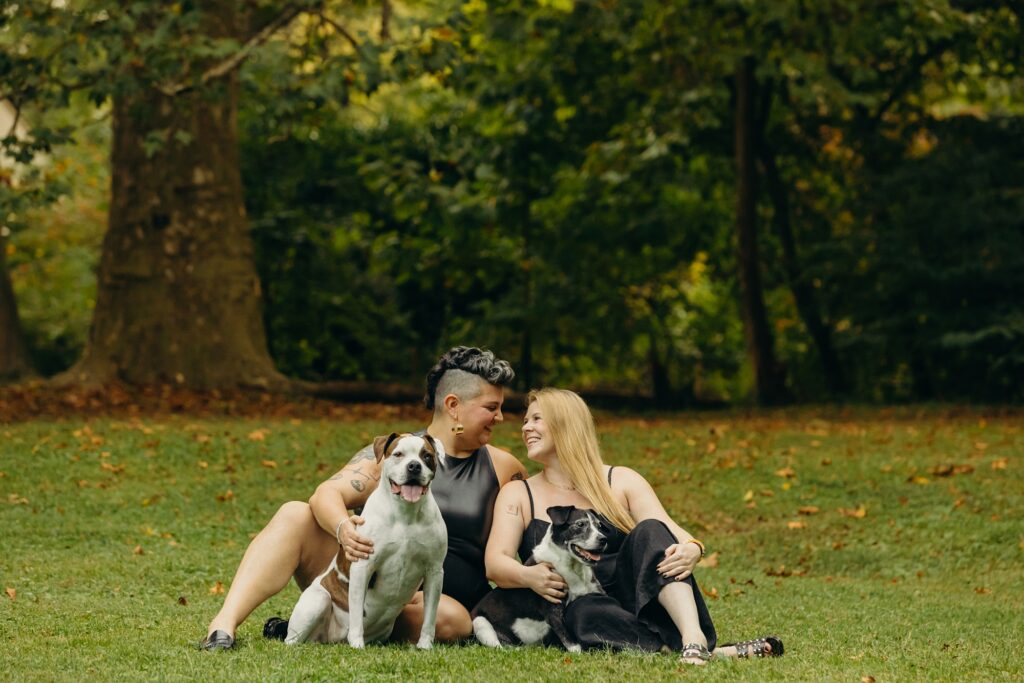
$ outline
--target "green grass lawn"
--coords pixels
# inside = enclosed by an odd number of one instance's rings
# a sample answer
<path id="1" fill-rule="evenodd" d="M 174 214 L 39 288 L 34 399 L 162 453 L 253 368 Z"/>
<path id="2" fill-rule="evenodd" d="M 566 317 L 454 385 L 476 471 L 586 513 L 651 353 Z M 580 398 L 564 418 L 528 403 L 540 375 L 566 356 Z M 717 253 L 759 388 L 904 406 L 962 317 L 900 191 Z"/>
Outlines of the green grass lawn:
<path id="1" fill-rule="evenodd" d="M 438 647 L 428 654 L 393 645 L 356 652 L 345 646 L 289 646 L 261 639 L 261 624 L 272 615 L 287 616 L 299 592 L 293 586 L 257 610 L 239 631 L 239 649 L 214 655 L 195 650 L 249 540 L 284 501 L 305 498 L 375 434 L 422 426 L 405 418 L 386 420 L 144 418 L 136 420 L 96 419 L 0 424 L 0 592 L 0 674 L 4 680 L 347 680 L 351 679 L 584 680 L 797 680 L 801 681 L 1024 680 L 1024 415 L 947 409 L 832 410 L 756 413 L 711 413 L 650 416 L 598 415 L 606 461 L 633 467 L 650 478 L 670 513 L 708 546 L 709 557 L 696 573 L 723 641 L 777 632 L 788 650 L 783 659 L 715 663 L 700 670 L 682 667 L 671 656 L 594 653 L 569 655 L 554 650 L 492 651 L 476 646 Z M 496 435 L 496 443 L 523 457 L 516 415 Z"/>

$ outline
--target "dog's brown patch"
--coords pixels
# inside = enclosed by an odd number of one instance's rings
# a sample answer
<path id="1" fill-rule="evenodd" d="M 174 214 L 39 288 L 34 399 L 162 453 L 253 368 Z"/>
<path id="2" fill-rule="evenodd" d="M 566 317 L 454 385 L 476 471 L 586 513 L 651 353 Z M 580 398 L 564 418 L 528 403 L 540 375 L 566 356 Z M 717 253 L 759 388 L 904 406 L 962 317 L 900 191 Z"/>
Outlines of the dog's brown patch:
<path id="1" fill-rule="evenodd" d="M 347 558 L 343 549 L 338 553 L 337 569 L 328 573 L 321 581 L 321 585 L 327 590 L 331 597 L 332 601 L 342 609 L 348 612 L 349 606 L 349 587 L 347 582 L 342 582 L 339 577 L 339 572 L 348 578 L 351 563 Z"/>
<path id="2" fill-rule="evenodd" d="M 438 464 L 436 448 L 433 439 L 429 436 L 426 435 L 422 437 L 423 439 L 424 445 L 420 453 L 420 457 L 432 471 L 436 472 Z"/>
<path id="3" fill-rule="evenodd" d="M 393 433 L 388 436 L 379 436 L 374 439 L 373 446 L 375 457 L 378 463 L 384 458 L 390 456 L 393 452 L 399 439 L 404 436 L 410 435 L 406 433 L 399 434 Z"/>

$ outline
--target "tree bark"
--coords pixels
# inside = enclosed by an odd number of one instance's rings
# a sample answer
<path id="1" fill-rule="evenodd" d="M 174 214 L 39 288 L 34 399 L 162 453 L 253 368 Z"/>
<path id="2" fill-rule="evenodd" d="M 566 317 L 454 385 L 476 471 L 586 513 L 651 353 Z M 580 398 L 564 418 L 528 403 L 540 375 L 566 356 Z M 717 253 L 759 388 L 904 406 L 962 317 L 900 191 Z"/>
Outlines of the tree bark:
<path id="1" fill-rule="evenodd" d="M 832 340 L 831 330 L 822 318 L 816 294 L 813 287 L 803 275 L 799 262 L 791 222 L 787 189 L 782 178 L 773 152 L 763 140 L 759 146 L 759 155 L 765 171 L 767 190 L 773 205 L 773 224 L 782 247 L 782 263 L 800 316 L 818 351 L 827 390 L 834 396 L 842 396 L 848 392 L 848 386 L 844 371 Z"/>
<path id="2" fill-rule="evenodd" d="M 113 98 L 112 192 L 108 226 L 99 267 L 97 300 L 86 349 L 79 363 L 58 379 L 59 383 L 98 384 L 117 381 L 140 385 L 170 383 L 197 389 L 244 387 L 274 390 L 287 388 L 290 382 L 276 371 L 269 355 L 261 313 L 261 293 L 245 211 L 237 150 L 237 76 L 234 72 L 202 89 L 186 90 L 176 95 L 161 94 L 155 87 L 126 88 Z M 239 37 L 234 2 L 208 2 L 204 29 L 214 37 Z"/>
<path id="3" fill-rule="evenodd" d="M 736 218 L 741 309 L 748 352 L 755 376 L 756 401 L 764 405 L 780 404 L 788 400 L 783 373 L 775 357 L 773 337 L 765 309 L 759 259 L 756 208 L 757 186 L 755 160 L 757 134 L 754 110 L 757 86 L 754 73 L 754 59 L 749 57 L 738 62 L 736 75 L 734 131 L 737 184 Z"/>
<path id="4" fill-rule="evenodd" d="M 12 284 L 6 264 L 6 241 L 0 234 L 0 384 L 25 378 L 33 374 L 32 368 L 24 338 Z"/>

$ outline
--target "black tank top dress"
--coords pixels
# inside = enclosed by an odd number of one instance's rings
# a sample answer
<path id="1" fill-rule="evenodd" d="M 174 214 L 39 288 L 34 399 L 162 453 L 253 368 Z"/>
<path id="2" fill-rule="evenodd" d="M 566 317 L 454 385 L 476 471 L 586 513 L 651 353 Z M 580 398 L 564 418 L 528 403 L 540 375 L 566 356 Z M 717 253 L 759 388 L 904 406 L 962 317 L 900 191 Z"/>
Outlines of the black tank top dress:
<path id="1" fill-rule="evenodd" d="M 448 456 L 445 465 L 440 465 L 430 488 L 446 523 L 448 538 L 448 550 L 444 563 L 443 593 L 453 597 L 470 611 L 491 588 L 485 573 L 484 552 L 492 524 L 494 504 L 500 487 L 487 446 L 482 446 L 467 457 L 459 458 Z"/>
<path id="2" fill-rule="evenodd" d="M 683 645 L 681 635 L 666 611 L 656 599 L 663 587 L 674 581 L 658 574 L 657 566 L 664 557 L 664 551 L 678 540 L 660 520 L 643 520 L 628 535 L 597 512 L 608 538 L 608 546 L 593 570 L 606 593 L 582 596 L 568 605 L 564 614 L 566 629 L 586 649 L 636 649 L 655 652 L 666 646 L 679 652 Z M 519 549 L 520 559 L 525 562 L 548 530 L 550 523 L 535 517 L 533 496 L 528 483 L 524 481 L 530 501 L 530 521 L 524 532 Z M 708 650 L 714 650 L 717 638 L 716 631 L 699 588 L 692 575 L 685 580 L 692 588 L 698 613 L 700 627 L 708 642 Z M 614 467 L 608 473 L 609 486 Z"/>

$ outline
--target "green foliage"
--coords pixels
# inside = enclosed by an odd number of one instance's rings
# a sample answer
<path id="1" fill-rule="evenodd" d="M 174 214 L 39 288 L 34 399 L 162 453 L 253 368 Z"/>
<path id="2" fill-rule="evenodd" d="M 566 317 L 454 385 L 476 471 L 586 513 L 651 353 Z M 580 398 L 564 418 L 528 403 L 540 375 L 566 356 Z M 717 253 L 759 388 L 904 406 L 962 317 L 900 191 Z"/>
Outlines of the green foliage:
<path id="1" fill-rule="evenodd" d="M 220 77 L 208 78 L 210 67 L 242 53 L 241 162 L 266 303 L 265 320 L 273 356 L 282 370 L 299 377 L 417 380 L 432 355 L 451 344 L 487 345 L 514 361 L 523 387 L 548 383 L 653 395 L 660 402 L 743 401 L 752 384 L 737 303 L 732 78 L 741 57 L 755 62 L 761 191 L 758 200 L 765 297 L 792 393 L 803 400 L 827 396 L 820 346 L 808 331 L 816 316 L 835 344 L 855 398 L 882 400 L 925 398 L 1019 399 L 1022 339 L 1020 210 L 1021 16 L 1012 3 L 910 2 L 743 3 L 441 0 L 391 5 L 387 27 L 378 2 L 286 4 L 270 0 L 240 4 L 243 34 L 226 36 L 197 3 L 80 1 L 7 3 L 0 25 L 1 94 L 33 115 L 31 137 L 6 140 L 7 154 L 26 162 L 39 153 L 57 159 L 73 122 L 39 115 L 75 104 L 71 92 L 101 106 L 112 96 L 155 87 L 169 94 L 197 88 L 216 98 Z M 83 338 L 91 290 L 82 283 L 96 256 L 67 247 L 67 265 L 51 270 L 28 255 L 59 251 L 45 217 L 38 227 L 15 235 L 14 275 L 30 335 L 47 371 L 66 365 Z M 0 189 L 10 215 L 65 192 L 44 172 L 45 182 Z M 191 142 L 174 130 L 152 130 L 145 139 L 149 151 Z M 259 45 L 246 45 L 246 37 L 298 11 L 293 20 Z M 96 216 L 57 208 L 67 236 Z M 784 263 L 783 211 L 795 244 L 795 265 Z M 816 298 L 811 307 L 797 307 L 796 289 L 805 284 Z M 768 160 L 777 167 L 782 193 L 770 191 Z"/>

